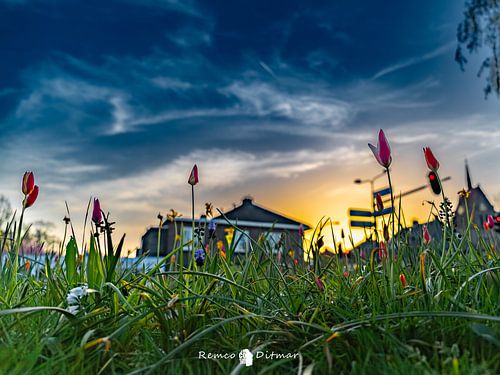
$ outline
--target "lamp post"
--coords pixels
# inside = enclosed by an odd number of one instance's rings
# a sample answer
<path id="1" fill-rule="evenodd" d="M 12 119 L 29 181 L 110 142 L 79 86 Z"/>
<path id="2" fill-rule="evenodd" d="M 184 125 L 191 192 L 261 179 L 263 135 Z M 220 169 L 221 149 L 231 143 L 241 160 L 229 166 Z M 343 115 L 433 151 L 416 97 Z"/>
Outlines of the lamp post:
<path id="1" fill-rule="evenodd" d="M 374 197 L 374 182 L 381 177 L 385 175 L 386 175 L 386 171 L 384 171 L 369 179 L 361 179 L 359 178 L 354 180 L 354 184 L 359 184 L 370 183 L 370 197 L 372 209 L 372 212 L 375 213 L 376 207 L 376 205 Z M 375 216 L 374 215 L 375 233 L 377 233 L 377 220 Z"/>

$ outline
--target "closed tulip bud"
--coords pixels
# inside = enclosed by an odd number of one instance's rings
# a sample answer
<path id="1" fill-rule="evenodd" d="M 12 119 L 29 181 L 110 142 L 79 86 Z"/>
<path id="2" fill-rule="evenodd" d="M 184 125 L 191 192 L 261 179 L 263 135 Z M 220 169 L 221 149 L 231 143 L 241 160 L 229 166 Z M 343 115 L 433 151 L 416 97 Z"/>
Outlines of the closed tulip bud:
<path id="1" fill-rule="evenodd" d="M 346 278 L 348 278 L 348 271 L 344 271 L 343 276 Z"/>
<path id="2" fill-rule="evenodd" d="M 319 277 L 316 277 L 315 280 L 316 285 L 320 291 L 324 291 L 325 287 L 323 282 L 322 281 Z"/>
<path id="3" fill-rule="evenodd" d="M 377 209 L 378 211 L 382 211 L 384 208 L 384 206 L 381 195 L 378 193 L 377 192 L 376 199 L 376 203 Z"/>
<path id="4" fill-rule="evenodd" d="M 39 188 L 36 184 L 31 191 L 26 195 L 24 200 L 23 203 L 25 208 L 31 207 L 35 202 L 38 196 L 39 190 Z"/>
<path id="5" fill-rule="evenodd" d="M 299 260 L 298 259 L 294 259 L 294 264 L 296 267 L 299 263 Z"/>
<path id="6" fill-rule="evenodd" d="M 387 225 L 385 224 L 384 223 L 383 230 L 383 236 L 385 241 L 389 241 L 389 229 Z"/>
<path id="7" fill-rule="evenodd" d="M 401 283 L 403 288 L 405 288 L 409 285 L 408 284 L 406 280 L 405 276 L 402 272 L 399 277 L 400 277 L 400 281 Z"/>
<path id="8" fill-rule="evenodd" d="M 198 184 L 199 180 L 198 175 L 198 168 L 196 164 L 193 167 L 188 180 L 188 183 L 193 186 L 197 184 Z"/>
<path id="9" fill-rule="evenodd" d="M 391 151 L 389 144 L 382 129 L 380 129 L 379 134 L 377 147 L 371 144 L 368 144 L 374 155 L 378 163 L 383 167 L 388 168 L 392 162 Z"/>
<path id="10" fill-rule="evenodd" d="M 387 248 L 384 242 L 380 242 L 379 247 L 379 255 L 380 259 L 386 259 L 388 257 L 388 253 Z"/>
<path id="11" fill-rule="evenodd" d="M 304 235 L 304 229 L 303 224 L 300 224 L 299 226 L 298 233 L 300 237 L 303 237 Z"/>
<path id="12" fill-rule="evenodd" d="M 487 220 L 488 225 L 490 229 L 493 229 L 495 225 L 495 221 L 492 215 L 488 215 Z"/>
<path id="13" fill-rule="evenodd" d="M 102 213 L 99 200 L 100 199 L 94 198 L 94 203 L 93 207 L 92 220 L 96 225 L 100 224 L 102 221 Z"/>
<path id="14" fill-rule="evenodd" d="M 423 228 L 423 241 L 424 245 L 428 245 L 431 241 L 431 237 L 429 233 L 426 225 L 424 225 Z"/>
<path id="15" fill-rule="evenodd" d="M 490 229 L 489 224 L 486 220 L 484 223 L 483 221 L 483 228 L 486 230 L 484 231 L 489 231 L 491 228 Z"/>
<path id="16" fill-rule="evenodd" d="M 34 176 L 33 172 L 29 171 L 28 171 L 24 173 L 22 184 L 22 191 L 24 195 L 28 195 L 34 188 Z"/>
<path id="17" fill-rule="evenodd" d="M 439 168 L 439 163 L 433 154 L 431 149 L 429 148 L 431 147 L 426 147 L 422 150 L 424 150 L 424 154 L 427 165 L 430 170 L 436 173 Z"/>

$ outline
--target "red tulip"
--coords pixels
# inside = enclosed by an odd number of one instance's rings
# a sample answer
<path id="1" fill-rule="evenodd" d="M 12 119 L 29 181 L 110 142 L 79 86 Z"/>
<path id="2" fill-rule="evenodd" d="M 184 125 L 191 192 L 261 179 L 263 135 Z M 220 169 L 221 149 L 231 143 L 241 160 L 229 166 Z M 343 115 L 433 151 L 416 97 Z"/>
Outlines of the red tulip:
<path id="1" fill-rule="evenodd" d="M 343 276 L 346 278 L 348 278 L 348 271 L 344 271 Z"/>
<path id="2" fill-rule="evenodd" d="M 381 259 L 386 258 L 388 257 L 388 253 L 387 248 L 384 242 L 380 242 L 379 247 L 379 256 Z"/>
<path id="3" fill-rule="evenodd" d="M 22 191 L 24 195 L 27 195 L 33 190 L 34 186 L 34 176 L 33 172 L 27 170 L 24 174 L 22 184 Z"/>
<path id="4" fill-rule="evenodd" d="M 102 213 L 99 200 L 100 199 L 94 198 L 94 203 L 92 217 L 92 221 L 97 225 L 101 223 L 102 221 Z"/>
<path id="5" fill-rule="evenodd" d="M 483 222 L 483 228 L 487 231 L 491 230 L 490 229 L 489 225 L 487 221 Z"/>
<path id="6" fill-rule="evenodd" d="M 423 239 L 424 245 L 428 245 L 431 241 L 431 237 L 429 233 L 426 225 L 424 225 L 423 228 Z"/>
<path id="7" fill-rule="evenodd" d="M 33 188 L 25 197 L 25 198 L 23 202 L 25 208 L 31 207 L 35 202 L 38 196 L 39 191 L 39 187 L 36 185 L 35 184 Z"/>
<path id="8" fill-rule="evenodd" d="M 188 183 L 193 186 L 197 184 L 199 182 L 198 173 L 198 169 L 196 163 L 193 167 L 188 180 Z"/>
<path id="9" fill-rule="evenodd" d="M 378 211 L 382 211 L 384 209 L 384 205 L 380 193 L 377 193 L 376 198 L 376 203 L 377 209 Z"/>
<path id="10" fill-rule="evenodd" d="M 379 134 L 377 147 L 371 144 L 368 144 L 374 155 L 379 164 L 384 167 L 388 168 L 392 162 L 391 151 L 389 144 L 382 129 L 380 129 Z"/>
<path id="11" fill-rule="evenodd" d="M 298 233 L 300 237 L 303 237 L 304 235 L 304 229 L 303 224 L 300 224 L 299 226 Z"/>
<path id="12" fill-rule="evenodd" d="M 405 288 L 409 285 L 408 284 L 406 280 L 405 276 L 402 272 L 399 277 L 403 288 Z"/>
<path id="13" fill-rule="evenodd" d="M 488 215 L 487 220 L 488 225 L 490 229 L 493 229 L 495 224 L 495 221 L 492 215 Z"/>
<path id="14" fill-rule="evenodd" d="M 433 154 L 431 149 L 429 148 L 431 147 L 426 147 L 422 150 L 424 150 L 424 154 L 427 165 L 430 170 L 436 173 L 439 168 L 439 163 Z"/>
<path id="15" fill-rule="evenodd" d="M 316 277 L 315 280 L 316 285 L 320 291 L 324 291 L 325 286 L 324 285 L 324 284 L 320 278 L 318 277 Z"/>
<path id="16" fill-rule="evenodd" d="M 294 264 L 296 267 L 299 263 L 299 261 L 296 257 L 294 260 Z"/>

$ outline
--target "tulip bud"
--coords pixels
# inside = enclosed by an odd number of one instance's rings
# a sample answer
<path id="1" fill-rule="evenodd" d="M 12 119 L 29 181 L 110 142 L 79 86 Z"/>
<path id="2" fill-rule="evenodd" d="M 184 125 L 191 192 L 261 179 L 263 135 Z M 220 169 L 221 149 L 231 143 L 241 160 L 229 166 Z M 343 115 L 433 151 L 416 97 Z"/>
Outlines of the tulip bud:
<path id="1" fill-rule="evenodd" d="M 383 231 L 383 236 L 385 241 L 389 241 L 389 230 L 388 225 L 384 224 Z"/>
<path id="2" fill-rule="evenodd" d="M 429 233 L 426 225 L 424 225 L 423 228 L 423 241 L 424 245 L 428 245 L 431 241 L 431 237 Z"/>
<path id="3" fill-rule="evenodd" d="M 382 211 L 384 209 L 384 205 L 380 193 L 377 193 L 376 196 L 376 203 L 377 209 L 378 211 Z"/>
<path id="4" fill-rule="evenodd" d="M 198 173 L 198 168 L 196 164 L 193 167 L 188 180 L 188 183 L 193 186 L 197 184 L 199 182 Z"/>
<path id="5" fill-rule="evenodd" d="M 343 276 L 346 278 L 348 278 L 348 271 L 344 271 Z"/>
<path id="6" fill-rule="evenodd" d="M 490 229 L 489 224 L 486 220 L 484 223 L 483 221 L 483 228 L 486 230 L 484 231 L 489 231 Z"/>
<path id="7" fill-rule="evenodd" d="M 94 198 L 94 203 L 92 217 L 92 221 L 97 225 L 101 223 L 102 221 L 102 213 L 99 200 L 100 199 Z"/>
<path id="8" fill-rule="evenodd" d="M 304 229 L 303 224 L 300 224 L 299 226 L 298 233 L 300 237 L 303 237 L 304 235 Z"/>
<path id="9" fill-rule="evenodd" d="M 34 176 L 33 172 L 29 171 L 28 171 L 24 173 L 22 184 L 22 191 L 24 195 L 28 195 L 34 188 Z"/>
<path id="10" fill-rule="evenodd" d="M 371 144 L 368 144 L 374 155 L 378 163 L 383 167 L 388 168 L 392 162 L 391 151 L 389 144 L 382 129 L 380 129 L 379 134 L 377 147 Z"/>
<path id="11" fill-rule="evenodd" d="M 426 147 L 422 150 L 424 150 L 424 154 L 427 165 L 430 170 L 436 173 L 439 168 L 439 163 L 433 154 L 431 149 L 429 148 L 431 147 Z"/>
<path id="12" fill-rule="evenodd" d="M 324 284 L 320 278 L 318 277 L 316 277 L 315 280 L 316 285 L 321 292 L 323 292 L 325 288 Z"/>
<path id="13" fill-rule="evenodd" d="M 488 225 L 490 229 L 493 229 L 495 225 L 495 221 L 492 215 L 488 215 L 487 220 Z"/>
<path id="14" fill-rule="evenodd" d="M 408 284 L 406 280 L 405 276 L 402 272 L 399 277 L 403 288 L 405 288 L 409 285 Z"/>
<path id="15" fill-rule="evenodd" d="M 39 191 L 39 187 L 36 185 L 35 184 L 33 188 L 25 197 L 25 198 L 23 202 L 25 208 L 31 207 L 35 202 L 38 196 Z"/>
<path id="16" fill-rule="evenodd" d="M 379 247 L 379 255 L 380 259 L 384 259 L 388 257 L 388 252 L 386 246 L 384 242 L 380 242 Z"/>

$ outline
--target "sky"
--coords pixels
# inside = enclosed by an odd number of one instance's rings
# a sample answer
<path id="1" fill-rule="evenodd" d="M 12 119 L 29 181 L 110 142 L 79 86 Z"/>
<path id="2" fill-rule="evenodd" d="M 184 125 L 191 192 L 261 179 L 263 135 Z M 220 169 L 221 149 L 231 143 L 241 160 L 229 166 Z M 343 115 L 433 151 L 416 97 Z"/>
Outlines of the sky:
<path id="1" fill-rule="evenodd" d="M 156 215 L 171 208 L 190 216 L 190 187 L 186 181 L 194 162 L 200 167 L 196 213 L 202 214 L 205 201 L 227 211 L 249 193 L 256 203 L 313 225 L 326 216 L 338 221 L 335 231 L 348 227 L 347 209 L 369 207 L 369 185 L 354 185 L 353 179 L 373 177 L 381 171 L 366 144 L 376 142 L 378 130 L 383 127 L 393 150 L 392 174 L 396 193 L 425 183 L 426 170 L 421 147 L 430 146 L 441 163 L 440 173 L 453 177 L 444 187 L 453 202 L 457 202 L 456 192 L 464 186 L 464 159 L 468 158 L 474 184 L 479 182 L 498 210 L 500 203 L 500 176 L 498 164 L 500 145 L 500 103 L 496 97 L 483 98 L 484 80 L 476 76 L 483 50 L 461 71 L 454 58 L 457 25 L 461 20 L 464 4 L 460 1 L 386 1 L 383 6 L 373 1 L 278 1 L 112 0 L 106 1 L 0 0 L 0 192 L 18 209 L 22 198 L 20 187 L 23 171 L 33 170 L 40 189 L 39 199 L 27 215 L 27 221 L 45 220 L 54 223 L 54 233 L 62 234 L 66 200 L 79 236 L 89 197 L 98 197 L 104 210 L 117 222 L 117 235 L 126 232 L 128 249 L 139 246 L 142 233 L 157 222 Z M 402 201 L 406 219 L 425 221 L 430 208 L 422 202 L 435 198 L 429 188 Z M 380 178 L 375 187 L 384 188 L 388 183 Z M 359 230 L 352 230 L 357 240 L 364 234 Z"/>

